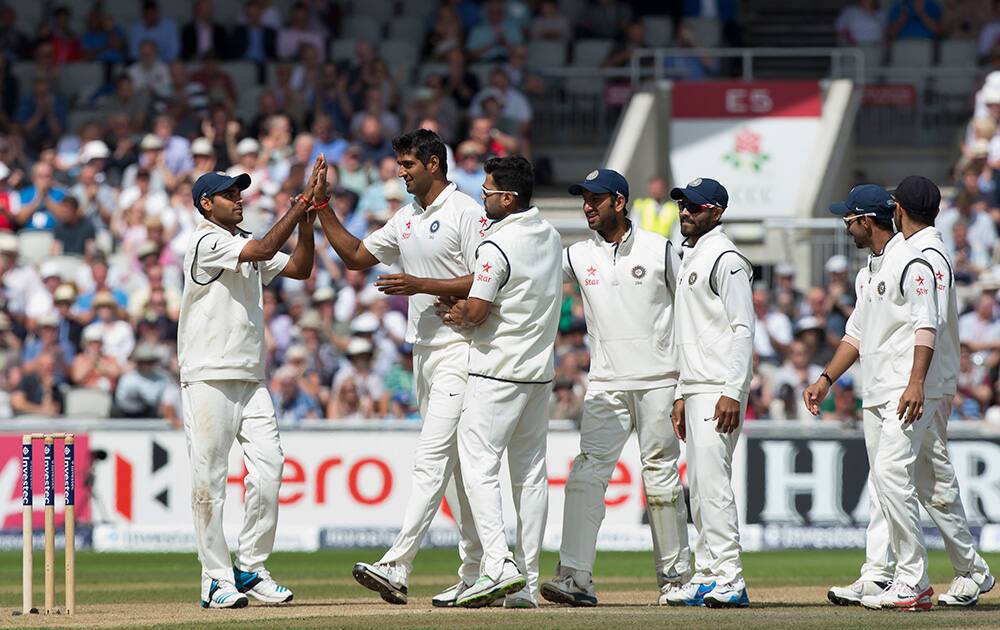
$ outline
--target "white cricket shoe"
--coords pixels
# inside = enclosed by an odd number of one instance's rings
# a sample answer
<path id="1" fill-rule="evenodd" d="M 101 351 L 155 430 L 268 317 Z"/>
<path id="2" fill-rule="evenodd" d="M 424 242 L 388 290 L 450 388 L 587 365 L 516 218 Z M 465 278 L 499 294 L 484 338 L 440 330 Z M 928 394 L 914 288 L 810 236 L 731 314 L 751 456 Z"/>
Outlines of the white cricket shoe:
<path id="1" fill-rule="evenodd" d="M 893 582 L 887 589 L 880 594 L 863 596 L 861 602 L 864 607 L 871 609 L 892 608 L 900 610 L 916 612 L 930 610 L 932 606 L 931 597 L 933 590 L 930 586 L 920 589 L 916 589 L 902 582 Z"/>
<path id="2" fill-rule="evenodd" d="M 408 603 L 407 575 L 402 568 L 391 564 L 371 564 L 358 562 L 354 565 L 352 573 L 357 582 L 368 589 L 378 592 L 383 600 L 389 603 L 401 605 Z"/>
<path id="3" fill-rule="evenodd" d="M 732 582 L 724 584 L 718 584 L 709 592 L 703 596 L 703 601 L 705 606 L 711 608 L 744 608 L 749 607 L 750 603 L 745 582 L 742 578 L 738 578 Z"/>
<path id="4" fill-rule="evenodd" d="M 262 602 L 273 604 L 278 604 L 291 602 L 294 594 L 288 589 L 276 583 L 265 568 L 252 572 L 243 571 L 234 566 L 233 570 L 236 587 L 241 592 L 249 595 Z"/>
<path id="5" fill-rule="evenodd" d="M 456 600 L 456 606 L 471 608 L 485 607 L 506 595 L 523 589 L 527 584 L 526 580 L 512 560 L 507 560 L 503 565 L 499 576 L 495 579 L 487 574 L 482 574 L 475 584 L 465 590 Z"/>
<path id="6" fill-rule="evenodd" d="M 508 594 L 503 600 L 503 608 L 510 609 L 533 609 L 538 608 L 537 602 L 528 591 L 529 589 L 526 587 L 518 591 Z"/>
<path id="7" fill-rule="evenodd" d="M 679 581 L 669 581 L 661 585 L 657 602 L 659 606 L 671 605 L 671 597 L 679 600 L 686 599 L 688 595 L 683 590 L 684 583 Z"/>
<path id="8" fill-rule="evenodd" d="M 860 579 L 845 587 L 841 587 L 835 586 L 830 588 L 827 594 L 828 599 L 831 603 L 842 606 L 855 605 L 861 605 L 861 601 L 864 596 L 872 596 L 881 594 L 889 586 L 889 582 L 878 582 Z"/>
<path id="9" fill-rule="evenodd" d="M 995 581 L 994 576 L 991 575 L 988 569 L 984 573 L 975 572 L 971 575 L 972 579 L 976 582 L 979 588 L 980 594 L 985 594 L 991 591 L 995 585 Z"/>
<path id="10" fill-rule="evenodd" d="M 540 587 L 540 595 L 549 602 L 577 607 L 593 607 L 598 603 L 592 579 L 586 571 L 569 569 L 557 564 L 557 576 L 553 580 L 542 583 Z"/>
<path id="11" fill-rule="evenodd" d="M 231 608 L 242 608 L 248 606 L 248 598 L 238 590 L 233 582 L 226 580 L 217 580 L 205 577 L 202 581 L 201 598 L 201 607 L 222 609 Z"/>
<path id="12" fill-rule="evenodd" d="M 432 606 L 437 607 L 452 607 L 456 606 L 456 601 L 471 585 L 462 580 L 441 592 L 432 598 Z"/>
<path id="13" fill-rule="evenodd" d="M 661 597 L 668 605 L 677 606 L 704 606 L 704 596 L 716 588 L 716 582 L 704 583 L 689 581 L 676 588 L 672 589 L 664 596 L 661 590 Z"/>
<path id="14" fill-rule="evenodd" d="M 939 596 L 937 603 L 942 606 L 961 607 L 968 607 L 975 606 L 979 599 L 980 589 L 978 585 L 974 579 L 968 576 L 956 576 L 952 581 L 950 586 L 947 592 Z"/>

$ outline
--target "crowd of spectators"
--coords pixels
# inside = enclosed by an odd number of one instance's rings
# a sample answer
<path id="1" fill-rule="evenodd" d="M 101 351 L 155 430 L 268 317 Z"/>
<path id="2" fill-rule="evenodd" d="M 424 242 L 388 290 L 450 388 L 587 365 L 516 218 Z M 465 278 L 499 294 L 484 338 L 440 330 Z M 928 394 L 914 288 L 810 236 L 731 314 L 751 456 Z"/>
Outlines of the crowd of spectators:
<path id="1" fill-rule="evenodd" d="M 377 228 L 410 199 L 397 175 L 391 137 L 417 125 L 435 130 L 448 142 L 450 178 L 466 193 L 478 197 L 488 156 L 531 152 L 532 97 L 547 87 L 526 65 L 526 46 L 534 41 L 568 41 L 575 36 L 622 38 L 643 12 L 642 6 L 597 0 L 583 4 L 573 20 L 551 2 L 446 0 L 428 9 L 420 58 L 441 68 L 414 81 L 380 56 L 379 42 L 358 39 L 348 61 L 334 61 L 331 47 L 347 25 L 345 4 L 318 0 L 291 3 L 246 0 L 235 24 L 218 21 L 212 0 L 196 0 L 188 20 L 172 20 L 155 1 L 143 1 L 135 23 L 119 23 L 101 2 L 55 6 L 31 32 L 21 30 L 15 2 L 0 8 L 0 416 L 106 412 L 118 417 L 165 417 L 179 427 L 181 414 L 176 351 L 177 322 L 187 239 L 200 219 L 191 203 L 192 182 L 206 171 L 249 172 L 254 184 L 244 193 L 245 229 L 260 237 L 289 205 L 304 183 L 306 169 L 321 151 L 327 158 L 334 207 L 345 225 L 359 237 Z M 317 231 L 317 268 L 307 281 L 278 279 L 264 296 L 268 377 L 279 419 L 286 424 L 311 419 L 415 418 L 412 348 L 404 342 L 406 299 L 386 297 L 371 285 L 376 273 L 349 272 Z M 249 112 L 239 107 L 245 86 L 227 73 L 228 61 L 258 63 L 257 100 Z M 104 67 L 104 83 L 71 91 L 75 62 L 99 62 Z M 83 33 L 74 32 L 74 12 L 85 13 Z M 486 75 L 470 71 L 471 63 L 490 63 Z"/>
<path id="2" fill-rule="evenodd" d="M 684 20 L 713 4 L 724 22 L 733 22 L 735 2 L 628 3 L 592 0 L 571 17 L 550 0 L 446 0 L 429 9 L 419 58 L 442 71 L 404 77 L 380 55 L 378 43 L 359 39 L 348 62 L 334 61 L 330 43 L 343 33 L 344 5 L 318 0 L 290 3 L 247 0 L 235 25 L 213 19 L 213 2 L 200 0 L 182 24 L 163 16 L 156 2 L 144 2 L 135 24 L 118 23 L 96 3 L 59 6 L 30 34 L 18 30 L 14 4 L 0 6 L 0 416 L 86 412 L 95 400 L 78 392 L 103 393 L 118 417 L 163 417 L 180 426 L 180 389 L 177 381 L 176 330 L 187 239 L 200 218 L 191 204 L 191 184 L 208 171 L 248 172 L 254 183 L 245 193 L 245 229 L 260 237 L 299 193 L 308 167 L 321 151 L 328 159 L 333 206 L 349 230 L 360 237 L 377 228 L 410 199 L 397 176 L 391 136 L 418 126 L 437 130 L 449 145 L 449 176 L 462 190 L 478 198 L 486 157 L 531 151 L 533 99 L 550 88 L 526 63 L 526 47 L 536 41 L 568 41 L 581 36 L 617 39 L 599 65 L 620 65 L 645 41 L 641 16 L 665 8 L 676 14 L 676 44 L 695 47 L 694 34 Z M 413 393 L 413 349 L 404 341 L 406 298 L 386 297 L 371 282 L 385 267 L 367 273 L 347 270 L 318 231 L 316 269 L 305 282 L 279 278 L 264 294 L 268 383 L 283 424 L 313 419 L 418 418 Z M 1000 213 L 993 173 L 1000 162 L 1000 95 L 983 88 L 953 189 L 938 220 L 955 261 L 955 278 L 963 289 L 961 388 L 954 413 L 969 420 L 1000 413 L 996 386 L 1000 361 L 1000 313 L 989 278 L 1000 257 L 997 234 Z M 756 286 L 757 330 L 753 390 L 748 418 L 802 419 L 801 391 L 830 356 L 853 306 L 852 266 L 842 255 L 829 259 L 821 285 L 803 290 L 791 266 L 777 266 L 772 286 Z M 552 401 L 553 417 L 579 421 L 590 358 L 580 295 L 567 285 L 557 346 L 557 372 Z M 227 74 L 224 59 L 261 63 L 259 98 L 249 112 L 238 108 L 244 87 Z M 106 63 L 105 83 L 84 94 L 63 89 L 75 59 Z M 852 376 L 844 376 L 823 408 L 824 419 L 858 419 Z M 679 70 L 695 77 L 712 73 L 712 60 L 691 58 Z M 665 184 L 657 179 L 649 192 L 652 205 L 665 204 Z M 86 30 L 78 36 L 71 28 L 72 11 L 86 11 Z M 70 124 L 79 110 L 95 114 L 81 124 Z M 33 61 L 28 76 L 11 70 L 24 61 Z M 471 70 L 471 63 L 490 63 L 484 76 Z M 726 42 L 738 41 L 738 29 L 726 28 Z"/>

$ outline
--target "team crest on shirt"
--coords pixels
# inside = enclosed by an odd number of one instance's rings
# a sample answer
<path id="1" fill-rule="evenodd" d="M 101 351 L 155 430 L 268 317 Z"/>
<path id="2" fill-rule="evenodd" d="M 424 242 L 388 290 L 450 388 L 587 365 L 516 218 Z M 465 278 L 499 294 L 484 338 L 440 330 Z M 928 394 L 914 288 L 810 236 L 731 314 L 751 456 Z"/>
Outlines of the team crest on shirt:
<path id="1" fill-rule="evenodd" d="M 692 285 L 696 282 L 697 278 L 697 274 L 696 272 L 692 272 L 689 277 L 688 280 L 688 285 Z"/>
<path id="2" fill-rule="evenodd" d="M 632 277 L 636 280 L 640 280 L 646 276 L 647 270 L 642 265 L 637 265 L 632 268 L 631 273 Z"/>
<path id="3" fill-rule="evenodd" d="M 440 227 L 440 221 L 436 220 L 431 224 L 429 229 L 432 234 L 436 232 L 437 232 Z"/>
<path id="4" fill-rule="evenodd" d="M 886 290 L 886 286 L 884 281 L 880 281 L 876 289 L 879 296 L 883 296 L 884 295 Z"/>

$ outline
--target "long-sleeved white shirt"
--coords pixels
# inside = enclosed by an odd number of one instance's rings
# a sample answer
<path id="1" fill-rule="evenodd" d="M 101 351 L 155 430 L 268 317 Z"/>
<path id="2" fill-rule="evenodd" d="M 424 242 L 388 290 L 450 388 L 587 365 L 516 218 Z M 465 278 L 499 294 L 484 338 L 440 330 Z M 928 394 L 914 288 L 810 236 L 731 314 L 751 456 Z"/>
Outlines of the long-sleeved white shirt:
<path id="1" fill-rule="evenodd" d="M 564 249 L 562 259 L 564 279 L 578 284 L 582 293 L 591 357 L 588 389 L 596 391 L 621 391 L 646 389 L 676 385 L 677 361 L 672 345 L 673 303 L 680 258 L 669 240 L 633 225 L 618 243 L 609 243 L 596 232 L 593 238 L 578 242 Z"/>
<path id="2" fill-rule="evenodd" d="M 869 256 L 868 265 L 859 271 L 856 281 L 856 306 L 847 323 L 845 340 L 856 340 L 860 356 L 861 380 L 860 391 L 864 407 L 879 406 L 897 398 L 903 393 L 910 379 L 918 330 L 936 332 L 938 319 L 937 293 L 933 270 L 926 257 L 897 233 L 886 245 L 881 254 Z"/>
<path id="3" fill-rule="evenodd" d="M 753 338 L 756 318 L 752 306 L 752 267 L 722 230 L 720 225 L 700 237 L 693 247 L 686 246 L 677 282 L 674 333 L 679 365 L 679 395 L 717 392 L 736 400 L 743 400 L 747 397 L 752 373 Z"/>

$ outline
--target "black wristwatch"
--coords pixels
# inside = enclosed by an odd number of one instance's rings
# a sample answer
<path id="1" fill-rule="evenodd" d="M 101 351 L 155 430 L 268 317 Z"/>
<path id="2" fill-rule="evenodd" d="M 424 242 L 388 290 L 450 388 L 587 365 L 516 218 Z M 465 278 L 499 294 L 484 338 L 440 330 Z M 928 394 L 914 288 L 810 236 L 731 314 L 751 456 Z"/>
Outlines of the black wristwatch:
<path id="1" fill-rule="evenodd" d="M 826 379 L 829 384 L 829 386 L 833 387 L 833 383 L 832 379 L 826 371 L 825 371 L 821 373 L 820 378 L 822 378 Z"/>

